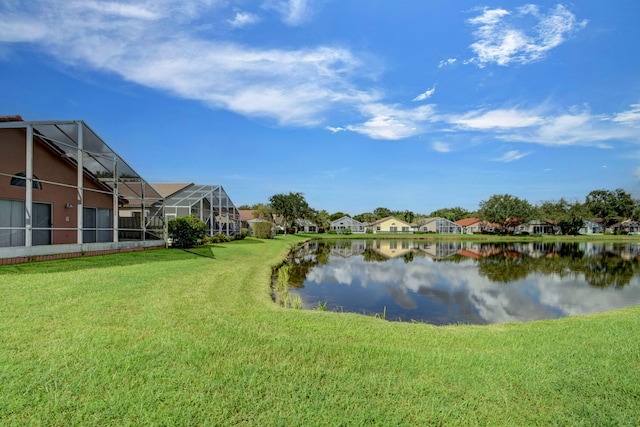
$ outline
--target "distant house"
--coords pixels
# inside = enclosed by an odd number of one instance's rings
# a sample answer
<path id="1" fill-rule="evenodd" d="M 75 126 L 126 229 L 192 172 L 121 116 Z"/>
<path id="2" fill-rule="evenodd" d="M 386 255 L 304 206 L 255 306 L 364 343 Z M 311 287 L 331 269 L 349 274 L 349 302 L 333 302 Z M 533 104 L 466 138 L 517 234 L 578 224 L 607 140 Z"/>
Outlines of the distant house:
<path id="1" fill-rule="evenodd" d="M 462 234 L 469 234 L 492 233 L 498 231 L 501 226 L 473 217 L 475 218 L 465 218 L 454 222 L 462 228 Z"/>
<path id="2" fill-rule="evenodd" d="M 231 200 L 222 186 L 218 185 L 205 185 L 190 183 L 171 184 L 160 183 L 153 185 L 165 199 L 165 216 L 167 221 L 179 217 L 194 215 L 201 219 L 207 225 L 207 235 L 211 236 L 220 233 L 232 236 L 241 231 L 241 218 L 240 213 Z"/>
<path id="3" fill-rule="evenodd" d="M 350 229 L 352 233 L 363 233 L 366 231 L 365 224 L 347 216 L 344 216 L 340 218 L 331 222 L 329 229 L 334 231 L 338 233 L 342 233 L 345 229 Z"/>
<path id="4" fill-rule="evenodd" d="M 588 221 L 584 221 L 583 226 L 579 229 L 579 234 L 584 235 L 596 234 L 600 234 L 604 231 L 602 226 L 596 222 L 595 221 L 587 220 Z"/>
<path id="5" fill-rule="evenodd" d="M 294 222 L 297 226 L 297 231 L 303 233 L 317 233 L 318 231 L 318 226 L 314 223 L 306 219 L 299 219 Z"/>
<path id="6" fill-rule="evenodd" d="M 518 224 L 515 228 L 514 234 L 521 234 L 526 233 L 536 235 L 550 235 L 555 234 L 556 228 L 554 224 L 549 221 L 543 220 L 531 220 L 525 223 Z"/>
<path id="7" fill-rule="evenodd" d="M 607 232 L 608 231 L 612 233 L 627 234 L 640 234 L 640 222 L 638 221 L 626 219 L 607 228 Z"/>
<path id="8" fill-rule="evenodd" d="M 448 234 L 462 234 L 462 227 L 454 222 L 444 218 L 436 217 L 432 217 L 425 220 L 423 224 L 418 227 L 419 231 L 427 233 Z"/>
<path id="9" fill-rule="evenodd" d="M 413 233 L 412 225 L 408 223 L 392 216 L 375 221 L 368 226 L 374 234 L 386 233 L 397 234 L 409 234 Z"/>

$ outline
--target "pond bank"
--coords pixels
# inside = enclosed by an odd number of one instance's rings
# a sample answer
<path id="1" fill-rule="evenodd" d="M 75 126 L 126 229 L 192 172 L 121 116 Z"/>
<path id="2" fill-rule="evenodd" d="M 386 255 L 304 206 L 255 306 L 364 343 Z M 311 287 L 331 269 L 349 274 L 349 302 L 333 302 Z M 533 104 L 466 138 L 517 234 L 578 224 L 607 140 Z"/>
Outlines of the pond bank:
<path id="1" fill-rule="evenodd" d="M 0 323 L 2 372 L 0 418 L 6 425 L 188 425 L 573 425 L 633 425 L 640 417 L 638 387 L 640 383 L 640 307 L 586 316 L 521 324 L 435 327 L 423 324 L 391 323 L 365 316 L 327 312 L 282 309 L 272 302 L 269 287 L 272 267 L 282 262 L 291 246 L 305 239 L 300 236 L 279 237 L 274 240 L 249 239 L 212 245 L 215 260 L 170 250 L 41 263 L 22 268 L 0 268 Z"/>

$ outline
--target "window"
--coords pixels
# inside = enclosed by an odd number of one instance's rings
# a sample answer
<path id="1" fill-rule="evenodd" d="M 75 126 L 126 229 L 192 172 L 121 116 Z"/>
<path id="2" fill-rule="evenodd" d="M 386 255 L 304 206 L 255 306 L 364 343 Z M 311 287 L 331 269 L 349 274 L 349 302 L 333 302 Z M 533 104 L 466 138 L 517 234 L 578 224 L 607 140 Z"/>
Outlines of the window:
<path id="1" fill-rule="evenodd" d="M 0 247 L 25 246 L 25 205 L 23 201 L 5 200 L 0 199 Z"/>
<path id="2" fill-rule="evenodd" d="M 83 210 L 83 243 L 108 242 L 114 241 L 113 240 L 111 213 L 111 209 L 85 207 Z"/>
<path id="3" fill-rule="evenodd" d="M 15 186 L 22 187 L 26 187 L 26 174 L 25 172 L 21 172 L 14 175 L 11 179 L 10 185 Z M 34 174 L 33 179 L 32 188 L 35 189 L 41 190 L 41 184 L 38 180 L 38 179 Z"/>

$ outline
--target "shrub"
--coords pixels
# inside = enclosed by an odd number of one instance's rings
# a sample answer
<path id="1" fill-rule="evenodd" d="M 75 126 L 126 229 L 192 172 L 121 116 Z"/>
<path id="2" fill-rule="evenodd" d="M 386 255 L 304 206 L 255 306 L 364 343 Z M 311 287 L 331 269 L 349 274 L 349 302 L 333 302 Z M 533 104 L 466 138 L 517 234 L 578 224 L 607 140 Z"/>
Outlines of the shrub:
<path id="1" fill-rule="evenodd" d="M 272 224 L 268 222 L 258 222 L 253 224 L 253 229 L 254 237 L 261 239 L 267 239 L 272 238 Z"/>
<path id="2" fill-rule="evenodd" d="M 198 242 L 204 238 L 206 234 L 206 224 L 196 216 L 190 215 L 191 216 L 180 217 L 172 219 L 168 222 L 168 232 L 169 236 L 172 240 L 172 246 L 180 248 L 188 248 L 196 246 Z"/>
<path id="3" fill-rule="evenodd" d="M 215 235 L 204 238 L 203 241 L 206 244 L 212 244 L 228 242 L 232 240 L 232 238 L 223 233 L 218 232 L 220 233 L 215 234 Z"/>
<path id="4" fill-rule="evenodd" d="M 337 234 L 336 230 L 331 229 L 327 231 L 327 234 Z"/>
<path id="5" fill-rule="evenodd" d="M 348 227 L 346 228 L 342 231 L 342 234 L 348 235 L 352 234 L 352 232 L 351 228 Z"/>
<path id="6" fill-rule="evenodd" d="M 242 240 L 246 238 L 249 234 L 249 229 L 247 228 L 242 228 L 240 233 L 236 233 L 234 236 L 234 240 Z"/>

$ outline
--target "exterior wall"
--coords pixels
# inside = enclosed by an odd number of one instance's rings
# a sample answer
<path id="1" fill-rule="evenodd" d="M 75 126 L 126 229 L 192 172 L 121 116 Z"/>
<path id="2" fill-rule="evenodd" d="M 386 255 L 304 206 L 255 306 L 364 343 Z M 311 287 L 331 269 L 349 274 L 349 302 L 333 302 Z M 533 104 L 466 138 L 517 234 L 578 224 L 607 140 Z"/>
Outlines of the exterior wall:
<path id="1" fill-rule="evenodd" d="M 352 233 L 365 233 L 366 229 L 364 224 L 350 217 L 345 216 L 341 218 L 331 222 L 330 226 L 330 230 L 333 230 L 339 232 L 347 228 L 350 228 Z"/>
<path id="2" fill-rule="evenodd" d="M 59 183 L 74 186 L 69 187 L 43 182 L 40 189 L 33 189 L 33 202 L 48 203 L 52 205 L 52 244 L 69 244 L 77 242 L 77 231 L 78 197 L 76 188 L 77 182 L 77 169 L 74 164 L 66 161 L 41 141 L 34 137 L 33 148 L 33 176 L 40 180 Z M 0 173 L 12 175 L 26 171 L 26 132 L 22 129 L 0 129 Z M 84 180 L 84 207 L 113 209 L 113 195 L 101 193 L 90 190 L 107 190 L 85 175 Z M 0 176 L 0 198 L 4 199 L 25 201 L 27 188 L 10 185 L 11 177 L 5 176 Z"/>
<path id="3" fill-rule="evenodd" d="M 77 244 L 63 245 L 54 245 L 27 247 L 16 247 L 0 248 L 0 265 L 17 264 L 31 262 L 43 261 L 90 256 L 104 255 L 123 252 L 129 252 L 165 248 L 165 240 L 159 241 L 142 241 L 119 243 L 110 242 L 106 243 Z"/>
<path id="4" fill-rule="evenodd" d="M 547 234 L 547 235 L 555 233 L 555 228 L 553 225 L 543 221 L 534 221 L 529 222 L 525 224 L 519 225 L 517 228 L 517 233 L 521 233 L 526 232 L 526 233 L 539 235 L 542 234 Z"/>
<path id="5" fill-rule="evenodd" d="M 414 242 L 408 240 L 400 239 L 394 239 L 390 240 L 376 240 L 371 248 L 383 256 L 390 259 L 393 258 L 401 257 L 411 252 L 415 247 Z"/>
<path id="6" fill-rule="evenodd" d="M 585 225 L 579 230 L 579 234 L 599 234 L 603 233 L 603 227 L 598 224 L 594 222 L 590 221 L 585 221 Z"/>
<path id="7" fill-rule="evenodd" d="M 435 217 L 437 218 L 428 218 L 424 224 L 420 227 L 420 231 L 431 233 L 448 234 L 462 234 L 462 227 L 454 222 L 448 220 L 444 218 Z"/>
<path id="8" fill-rule="evenodd" d="M 412 233 L 411 225 L 407 223 L 396 218 L 391 217 L 389 218 L 385 218 L 379 221 L 372 224 L 373 229 L 373 233 L 401 233 L 408 234 Z"/>

